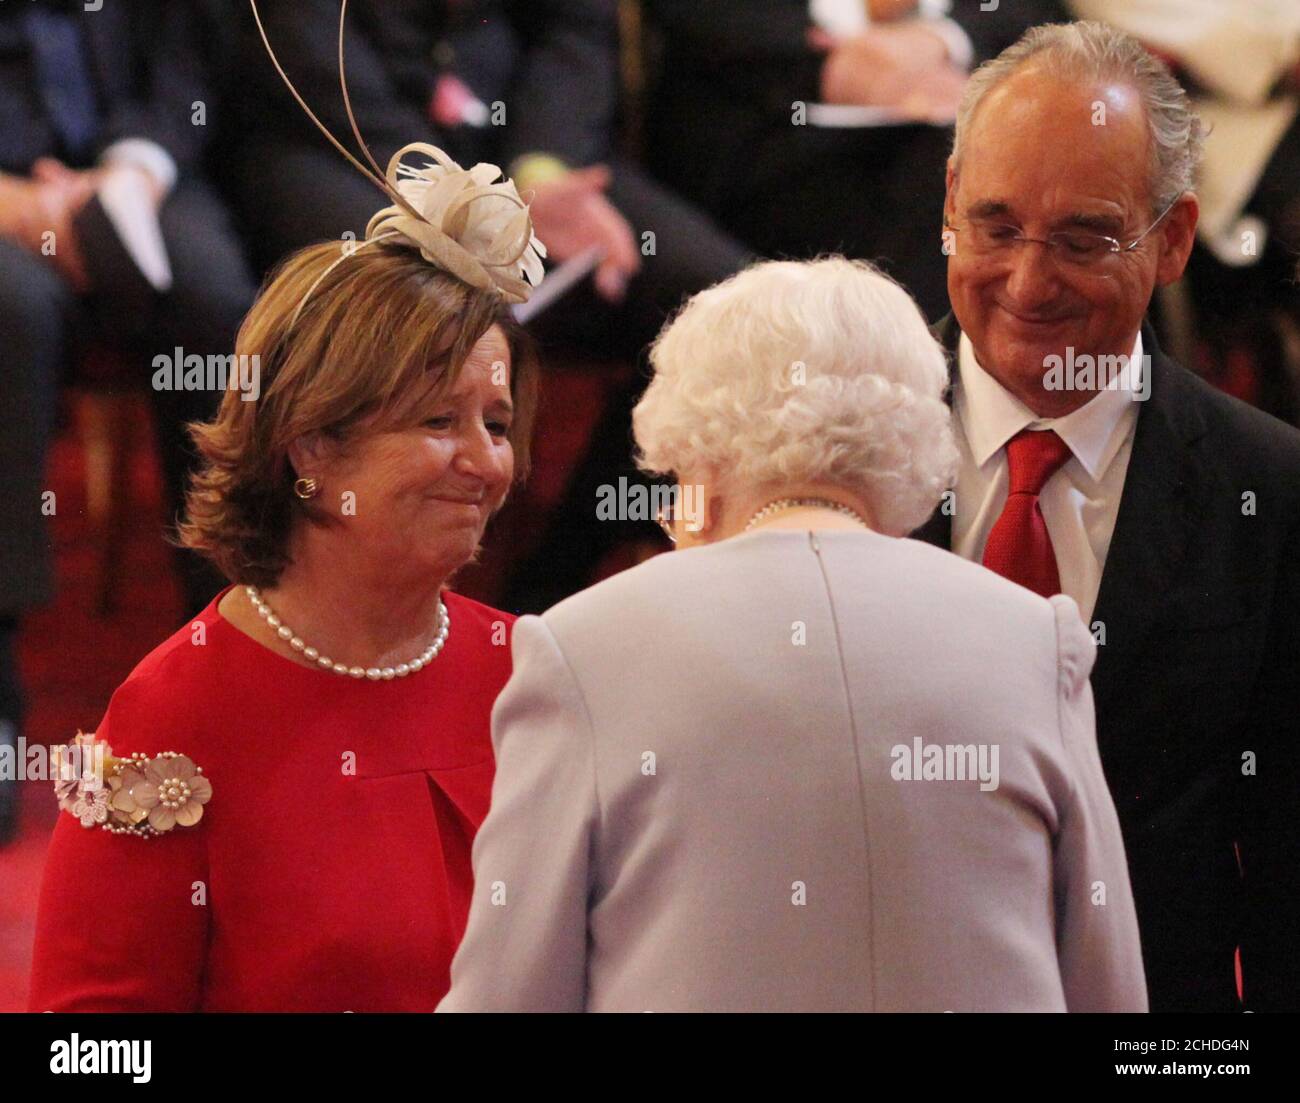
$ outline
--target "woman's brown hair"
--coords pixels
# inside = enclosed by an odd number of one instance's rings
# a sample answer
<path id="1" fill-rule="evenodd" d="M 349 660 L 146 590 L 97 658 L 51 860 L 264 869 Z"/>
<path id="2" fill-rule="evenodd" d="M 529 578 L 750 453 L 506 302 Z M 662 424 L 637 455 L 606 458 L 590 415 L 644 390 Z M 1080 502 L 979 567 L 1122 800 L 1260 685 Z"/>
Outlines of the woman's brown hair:
<path id="1" fill-rule="evenodd" d="M 515 482 L 526 477 L 537 386 L 537 362 L 531 343 L 497 292 L 474 288 L 426 262 L 413 248 L 397 245 L 341 246 L 335 242 L 309 246 L 289 257 L 270 278 L 239 329 L 235 352 L 253 365 L 261 392 L 252 402 L 240 390 L 227 390 L 215 420 L 189 427 L 203 462 L 187 494 L 187 516 L 179 527 L 180 543 L 209 557 L 232 582 L 272 587 L 287 563 L 289 538 L 296 519 L 321 520 L 324 515 L 292 492 L 296 475 L 288 458 L 289 444 L 305 434 L 322 433 L 344 445 L 365 429 L 400 429 L 419 424 L 420 398 L 452 388 L 469 352 L 494 324 L 504 332 L 511 355 L 510 388 L 515 412 L 507 435 L 515 453 Z"/>

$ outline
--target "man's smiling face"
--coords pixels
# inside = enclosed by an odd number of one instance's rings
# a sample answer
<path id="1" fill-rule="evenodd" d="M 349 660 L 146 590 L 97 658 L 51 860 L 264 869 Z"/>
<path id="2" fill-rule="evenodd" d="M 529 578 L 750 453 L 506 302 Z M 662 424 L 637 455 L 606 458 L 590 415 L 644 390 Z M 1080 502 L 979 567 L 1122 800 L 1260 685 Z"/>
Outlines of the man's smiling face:
<path id="1" fill-rule="evenodd" d="M 1065 356 L 1066 348 L 1093 355 L 1128 355 L 1156 285 L 1178 278 L 1186 261 L 1196 220 L 1196 200 L 1189 193 L 1133 251 L 1105 255 L 1095 267 L 1063 265 L 1044 244 L 1021 243 L 988 255 L 978 255 L 968 246 L 972 224 L 1006 224 L 1029 238 L 1043 239 L 1057 230 L 1088 230 L 1127 243 L 1140 236 L 1154 221 L 1149 173 L 1151 136 L 1138 92 L 1125 84 L 1072 81 L 1053 74 L 1045 64 L 1031 60 L 987 94 L 964 133 L 960 165 L 950 167 L 945 215 L 958 230 L 948 269 L 949 295 L 957 320 L 972 342 L 981 365 L 1011 392 L 1044 416 L 1058 416 L 1092 398 L 1089 392 L 1043 391 L 1046 357 Z"/>

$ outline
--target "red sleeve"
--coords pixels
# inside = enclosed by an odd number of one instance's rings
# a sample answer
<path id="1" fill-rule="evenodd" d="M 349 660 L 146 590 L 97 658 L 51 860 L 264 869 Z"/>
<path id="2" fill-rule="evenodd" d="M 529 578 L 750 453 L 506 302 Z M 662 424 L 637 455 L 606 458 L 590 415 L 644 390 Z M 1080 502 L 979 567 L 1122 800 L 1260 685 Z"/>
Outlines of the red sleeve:
<path id="1" fill-rule="evenodd" d="M 48 852 L 38 904 L 29 1009 L 36 1012 L 139 1011 L 193 1011 L 199 1007 L 209 923 L 205 822 L 147 839 L 83 826 L 69 812 L 60 812 Z M 149 715 L 144 696 L 130 680 L 117 691 L 97 734 L 120 756 L 139 750 L 151 755 L 166 748 L 186 753 L 186 746 L 162 746 L 181 740 L 150 738 L 149 727 L 135 719 Z"/>

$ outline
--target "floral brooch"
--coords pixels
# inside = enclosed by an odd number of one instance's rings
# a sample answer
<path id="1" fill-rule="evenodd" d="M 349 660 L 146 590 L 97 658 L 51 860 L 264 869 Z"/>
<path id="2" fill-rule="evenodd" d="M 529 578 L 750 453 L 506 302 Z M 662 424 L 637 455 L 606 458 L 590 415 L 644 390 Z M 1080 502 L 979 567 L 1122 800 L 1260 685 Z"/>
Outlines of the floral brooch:
<path id="1" fill-rule="evenodd" d="M 192 827 L 198 823 L 212 794 L 212 785 L 190 758 L 170 750 L 151 757 L 138 752 L 126 758 L 113 757 L 110 747 L 91 733 L 78 733 L 72 745 L 53 748 L 54 786 L 59 808 L 75 816 L 86 829 L 98 826 L 113 833 L 147 837 L 168 832 L 177 826 Z"/>

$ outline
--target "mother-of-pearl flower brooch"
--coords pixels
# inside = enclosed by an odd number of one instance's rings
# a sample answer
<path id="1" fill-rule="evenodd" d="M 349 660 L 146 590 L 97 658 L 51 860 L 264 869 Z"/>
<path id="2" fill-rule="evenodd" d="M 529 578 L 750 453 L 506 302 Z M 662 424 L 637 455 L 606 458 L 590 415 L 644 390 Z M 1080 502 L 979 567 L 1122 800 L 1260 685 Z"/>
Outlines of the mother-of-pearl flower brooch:
<path id="1" fill-rule="evenodd" d="M 146 838 L 198 824 L 212 795 L 212 784 L 189 757 L 170 750 L 151 757 L 139 752 L 125 758 L 114 757 L 110 747 L 92 733 L 78 733 L 72 745 L 52 748 L 55 793 L 60 809 L 73 815 L 86 828 L 98 827 L 117 834 L 131 834 Z"/>

